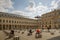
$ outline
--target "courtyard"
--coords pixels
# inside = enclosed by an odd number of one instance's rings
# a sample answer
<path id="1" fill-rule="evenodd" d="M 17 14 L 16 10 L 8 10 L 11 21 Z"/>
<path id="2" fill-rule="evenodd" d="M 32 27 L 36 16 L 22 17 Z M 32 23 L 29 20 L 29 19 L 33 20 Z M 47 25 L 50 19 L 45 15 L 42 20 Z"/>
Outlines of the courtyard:
<path id="1" fill-rule="evenodd" d="M 60 40 L 60 35 L 59 30 L 54 29 L 54 35 L 51 35 L 51 32 L 53 31 L 48 32 L 47 30 L 43 30 L 42 33 L 42 38 L 35 38 L 35 32 L 36 34 L 35 29 L 32 35 L 30 36 L 26 35 L 28 34 L 28 31 L 26 30 L 20 30 L 22 31 L 18 30 L 15 30 L 15 37 L 17 37 L 18 35 L 19 39 L 20 40 Z M 0 31 L 0 40 L 5 40 L 6 36 L 7 37 L 3 31 L 4 30 Z M 13 40 L 13 38 L 9 39 L 7 40 Z M 24 32 L 24 34 L 21 33 Z M 8 30 L 7 32 L 9 32 Z"/>

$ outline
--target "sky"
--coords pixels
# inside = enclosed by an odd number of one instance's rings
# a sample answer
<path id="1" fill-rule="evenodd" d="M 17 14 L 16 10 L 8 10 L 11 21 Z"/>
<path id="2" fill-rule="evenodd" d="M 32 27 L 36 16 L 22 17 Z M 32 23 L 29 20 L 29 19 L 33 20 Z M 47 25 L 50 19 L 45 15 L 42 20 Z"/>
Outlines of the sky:
<path id="1" fill-rule="evenodd" d="M 0 0 L 0 12 L 6 12 L 16 14 L 25 16 L 30 18 L 34 18 L 36 16 L 41 16 L 41 15 L 54 10 L 55 9 L 60 9 L 60 0 Z"/>

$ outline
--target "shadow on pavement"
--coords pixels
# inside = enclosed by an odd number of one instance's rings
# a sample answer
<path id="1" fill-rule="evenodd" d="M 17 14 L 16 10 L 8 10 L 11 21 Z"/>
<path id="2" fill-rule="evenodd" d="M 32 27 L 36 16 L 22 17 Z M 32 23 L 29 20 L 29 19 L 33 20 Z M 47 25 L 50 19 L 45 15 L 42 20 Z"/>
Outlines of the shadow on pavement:
<path id="1" fill-rule="evenodd" d="M 60 40 L 60 36 L 58 36 L 54 37 L 46 40 Z"/>

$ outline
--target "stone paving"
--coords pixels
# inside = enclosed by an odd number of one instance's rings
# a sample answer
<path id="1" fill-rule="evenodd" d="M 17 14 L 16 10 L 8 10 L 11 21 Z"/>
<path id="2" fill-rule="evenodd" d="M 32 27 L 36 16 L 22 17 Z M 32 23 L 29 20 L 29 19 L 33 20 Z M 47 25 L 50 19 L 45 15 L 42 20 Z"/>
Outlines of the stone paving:
<path id="1" fill-rule="evenodd" d="M 51 35 L 52 30 L 51 32 L 47 32 L 47 31 L 42 32 L 42 38 L 40 38 L 36 39 L 35 36 L 35 32 L 32 32 L 34 33 L 30 36 L 27 36 L 28 32 L 26 30 L 23 35 L 22 33 L 21 35 L 22 31 L 21 30 L 19 34 L 19 31 L 15 31 L 15 36 L 19 36 L 20 40 L 55 40 L 51 38 L 53 38 L 59 36 L 60 36 L 59 30 L 54 30 L 54 35 Z M 3 31 L 0 31 L 0 40 L 4 40 L 7 36 L 5 35 Z M 12 40 L 14 39 L 10 39 L 8 40 Z M 56 38 L 56 40 L 57 40 L 57 39 Z"/>

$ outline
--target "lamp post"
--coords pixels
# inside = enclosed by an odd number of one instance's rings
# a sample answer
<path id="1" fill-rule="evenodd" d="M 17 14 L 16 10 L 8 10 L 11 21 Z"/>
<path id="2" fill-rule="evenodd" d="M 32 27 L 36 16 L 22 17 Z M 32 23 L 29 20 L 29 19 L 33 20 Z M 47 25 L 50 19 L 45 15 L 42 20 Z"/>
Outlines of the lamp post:
<path id="1" fill-rule="evenodd" d="M 39 28 L 40 22 L 39 24 L 40 18 L 40 16 L 36 16 L 35 18 L 37 19 L 37 25 L 38 27 L 36 28 Z"/>

